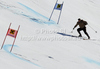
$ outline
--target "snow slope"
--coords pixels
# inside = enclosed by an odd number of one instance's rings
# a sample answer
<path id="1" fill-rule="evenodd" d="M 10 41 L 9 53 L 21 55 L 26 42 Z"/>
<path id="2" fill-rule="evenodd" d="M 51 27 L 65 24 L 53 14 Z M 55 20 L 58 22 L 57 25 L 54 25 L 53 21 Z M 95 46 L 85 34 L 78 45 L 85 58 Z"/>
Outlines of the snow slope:
<path id="1" fill-rule="evenodd" d="M 99 25 L 100 19 L 99 20 L 100 16 L 100 1 L 98 0 L 65 0 L 62 12 L 61 17 L 59 24 L 56 24 L 59 12 L 58 10 L 55 10 L 51 19 L 51 21 L 48 21 L 49 18 L 55 4 L 56 0 L 9 0 L 0 0 L 0 46 L 2 46 L 3 41 L 10 23 L 12 23 L 11 28 L 18 30 L 17 29 L 20 24 L 20 27 L 17 38 L 15 44 L 11 53 L 9 52 L 10 50 L 14 39 L 11 37 L 7 36 L 7 38 L 3 47 L 4 48 L 0 50 L 0 68 L 3 69 L 100 69 L 100 43 L 100 36 L 99 38 L 100 31 L 99 33 L 100 27 L 100 23 Z M 72 30 L 77 21 L 78 18 L 81 18 L 87 21 L 89 25 L 89 27 L 87 24 L 87 31 L 91 37 L 91 40 L 84 40 L 77 38 L 66 36 L 67 34 L 70 35 L 78 35 L 77 30 L 76 28 L 73 32 L 72 34 L 71 32 Z M 60 0 L 57 2 L 61 3 L 64 1 Z M 83 37 L 86 37 L 82 31 Z M 61 33 L 63 34 L 57 34 L 57 32 Z M 97 31 L 97 33 L 94 32 Z"/>

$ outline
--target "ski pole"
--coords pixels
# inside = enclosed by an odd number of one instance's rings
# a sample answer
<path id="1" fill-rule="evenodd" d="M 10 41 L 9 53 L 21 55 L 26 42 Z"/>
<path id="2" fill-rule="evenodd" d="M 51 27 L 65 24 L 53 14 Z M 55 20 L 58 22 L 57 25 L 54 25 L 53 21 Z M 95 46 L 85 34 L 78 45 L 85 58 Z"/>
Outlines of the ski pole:
<path id="1" fill-rule="evenodd" d="M 73 33 L 73 30 L 70 32 Z"/>
<path id="2" fill-rule="evenodd" d="M 91 29 L 95 31 L 96 34 L 98 32 L 96 31 L 89 25 L 88 25 Z"/>

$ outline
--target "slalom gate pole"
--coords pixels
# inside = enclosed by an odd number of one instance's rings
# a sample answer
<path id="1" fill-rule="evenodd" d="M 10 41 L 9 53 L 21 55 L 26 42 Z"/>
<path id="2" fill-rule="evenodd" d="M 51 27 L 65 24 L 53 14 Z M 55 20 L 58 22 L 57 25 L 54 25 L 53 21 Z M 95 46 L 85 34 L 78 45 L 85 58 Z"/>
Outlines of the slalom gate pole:
<path id="1" fill-rule="evenodd" d="M 13 42 L 10 52 L 12 51 L 13 47 L 14 44 L 17 36 L 17 34 Z M 17 33 L 18 33 L 20 26 L 20 24 L 17 31 Z"/>
<path id="2" fill-rule="evenodd" d="M 54 9 L 58 1 L 59 0 L 57 0 L 54 7 L 49 19 L 49 22 L 51 18 L 54 11 Z"/>
<path id="3" fill-rule="evenodd" d="M 13 46 L 15 42 L 16 38 L 15 38 L 10 51 L 11 52 L 13 48 Z"/>
<path id="4" fill-rule="evenodd" d="M 57 25 L 59 22 L 62 10 L 61 8 L 58 20 Z M 62 8 L 63 8 L 63 5 L 64 1 L 62 4 Z"/>
<path id="5" fill-rule="evenodd" d="M 2 49 L 6 39 L 7 36 L 7 32 L 6 35 L 3 42 L 1 49 Z M 7 31 L 8 32 L 9 29 L 12 23 L 11 22 Z"/>

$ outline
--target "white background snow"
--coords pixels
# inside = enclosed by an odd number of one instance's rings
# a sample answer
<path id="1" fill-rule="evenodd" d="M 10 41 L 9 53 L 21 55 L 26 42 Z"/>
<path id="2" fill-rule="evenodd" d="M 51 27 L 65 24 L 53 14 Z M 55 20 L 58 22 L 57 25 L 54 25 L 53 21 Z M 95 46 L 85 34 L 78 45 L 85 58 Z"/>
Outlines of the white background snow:
<path id="1" fill-rule="evenodd" d="M 20 27 L 13 49 L 11 53 L 9 52 L 11 48 L 14 38 L 7 36 L 7 38 L 3 47 L 4 48 L 0 50 L 0 68 L 3 69 L 100 69 L 100 22 L 100 0 L 59 0 L 58 3 L 62 3 L 64 1 L 61 17 L 59 24 L 57 24 L 56 25 L 60 10 L 54 10 L 53 17 L 52 15 L 51 21 L 48 21 L 56 1 L 57 0 L 0 0 L 0 46 L 2 46 L 3 41 L 5 37 L 6 33 L 10 23 L 12 23 L 11 28 L 17 30 L 17 29 L 20 24 Z M 88 23 L 87 27 L 87 31 L 89 34 L 91 38 L 90 40 L 84 40 L 77 38 L 66 36 L 64 36 L 56 33 L 58 32 L 66 34 L 74 35 L 78 35 L 77 30 L 78 27 L 71 33 L 72 30 L 77 21 L 78 18 L 80 18 L 87 21 Z M 83 37 L 87 38 L 87 36 L 82 32 Z M 94 32 L 97 31 L 97 33 Z"/>

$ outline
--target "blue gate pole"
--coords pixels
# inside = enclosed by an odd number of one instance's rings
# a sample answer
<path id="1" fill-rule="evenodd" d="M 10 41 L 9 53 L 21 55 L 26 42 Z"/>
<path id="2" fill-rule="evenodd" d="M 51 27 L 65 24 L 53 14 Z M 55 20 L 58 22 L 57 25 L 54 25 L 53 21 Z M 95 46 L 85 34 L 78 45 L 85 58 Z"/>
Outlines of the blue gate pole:
<path id="1" fill-rule="evenodd" d="M 58 20 L 57 25 L 59 22 L 62 10 L 61 8 Z M 62 4 L 62 8 L 63 8 L 63 5 L 64 1 Z"/>
<path id="2" fill-rule="evenodd" d="M 49 19 L 49 22 L 51 18 L 54 11 L 54 9 L 58 1 L 59 0 L 57 0 L 54 7 Z"/>

